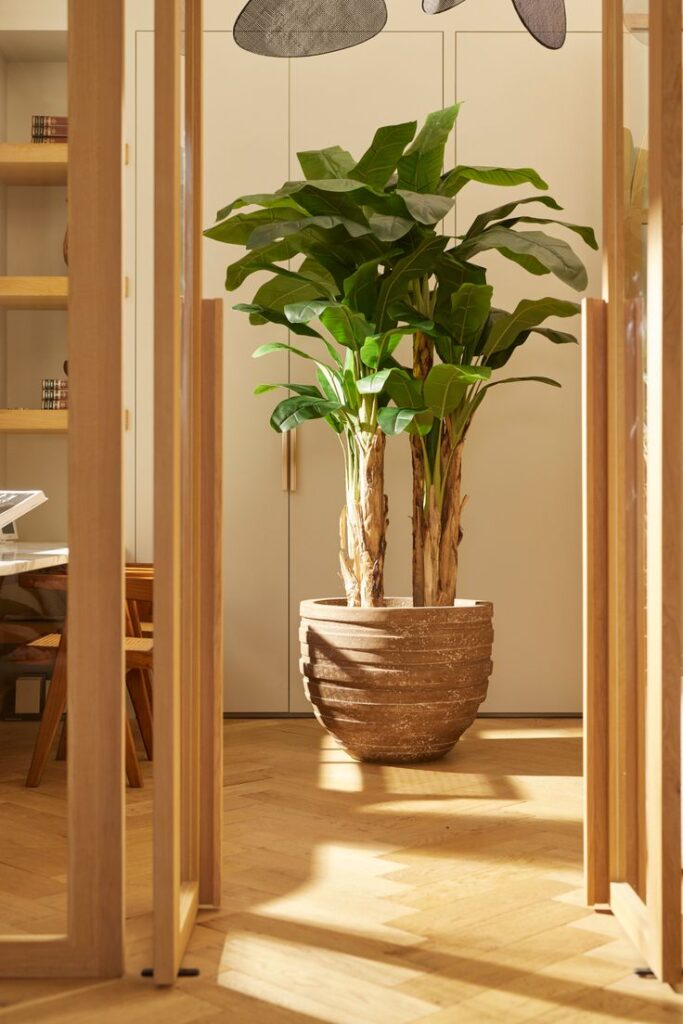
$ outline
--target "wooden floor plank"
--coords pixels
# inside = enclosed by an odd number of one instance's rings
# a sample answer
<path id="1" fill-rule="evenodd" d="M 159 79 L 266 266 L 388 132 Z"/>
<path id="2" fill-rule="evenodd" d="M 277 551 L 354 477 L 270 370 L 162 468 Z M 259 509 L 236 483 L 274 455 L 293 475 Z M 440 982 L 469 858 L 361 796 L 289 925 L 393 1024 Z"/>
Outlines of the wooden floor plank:
<path id="1" fill-rule="evenodd" d="M 311 720 L 227 721 L 226 725 L 224 901 L 220 910 L 202 912 L 185 962 L 202 970 L 198 979 L 182 979 L 173 992 L 159 992 L 138 974 L 151 960 L 151 835 L 153 784 L 151 765 L 142 758 L 145 789 L 127 792 L 127 978 L 93 986 L 66 982 L 6 982 L 0 985 L 1 1024 L 198 1024 L 229 1020 L 244 1024 L 470 1024 L 528 1021 L 585 1023 L 627 1020 L 650 1024 L 683 1019 L 683 1000 L 657 984 L 634 978 L 637 957 L 612 918 L 584 908 L 581 885 L 581 742 L 579 722 L 480 720 L 447 760 L 426 766 L 388 767 L 354 764 Z M 27 790 L 23 783 L 36 725 L 0 722 L 0 930 L 41 930 L 62 916 L 65 904 L 65 765 L 50 762 L 39 790 Z"/>

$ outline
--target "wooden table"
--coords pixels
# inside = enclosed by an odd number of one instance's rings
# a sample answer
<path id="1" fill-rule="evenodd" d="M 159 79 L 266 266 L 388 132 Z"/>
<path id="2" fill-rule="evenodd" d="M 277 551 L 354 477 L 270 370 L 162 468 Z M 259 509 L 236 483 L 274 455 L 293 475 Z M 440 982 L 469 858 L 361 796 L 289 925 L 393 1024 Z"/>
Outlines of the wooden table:
<path id="1" fill-rule="evenodd" d="M 68 546 L 57 543 L 17 542 L 12 541 L 0 542 L 0 576 L 6 576 L 68 564 Z"/>

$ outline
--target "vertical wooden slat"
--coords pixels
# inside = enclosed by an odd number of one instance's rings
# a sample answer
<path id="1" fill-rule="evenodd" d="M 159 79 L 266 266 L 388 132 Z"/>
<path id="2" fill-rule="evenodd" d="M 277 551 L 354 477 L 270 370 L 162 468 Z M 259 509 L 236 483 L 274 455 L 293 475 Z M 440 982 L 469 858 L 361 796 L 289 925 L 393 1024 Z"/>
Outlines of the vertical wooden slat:
<path id="1" fill-rule="evenodd" d="M 201 465 L 200 514 L 201 557 L 199 565 L 201 581 L 201 623 L 199 635 L 201 655 L 201 735 L 200 787 L 202 796 L 200 807 L 200 845 L 199 900 L 202 905 L 216 907 L 220 905 L 222 884 L 223 676 L 222 522 L 223 506 L 222 442 L 223 436 L 223 300 L 204 300 L 202 304 L 201 395 Z"/>
<path id="2" fill-rule="evenodd" d="M 199 872 L 199 830 L 200 652 L 199 646 L 201 583 L 199 568 L 202 520 L 199 510 L 201 441 L 200 432 L 201 380 L 202 220 L 202 64 L 203 38 L 202 0 L 186 0 L 184 33 L 184 120 L 182 133 L 184 176 L 183 205 L 183 258 L 182 405 L 181 435 L 182 447 L 183 556 L 182 561 L 181 716 L 182 792 L 181 815 L 181 876 L 183 880 L 196 880 Z"/>
<path id="3" fill-rule="evenodd" d="M 70 874 L 69 897 L 69 927 L 97 976 L 115 976 L 123 971 L 123 923 L 124 823 L 123 548 L 122 245 L 122 196 L 123 0 L 115 0 L 103 5 L 86 0 L 69 0 L 69 249 L 70 263 L 69 332 L 70 418 L 68 457 L 70 570 L 68 595 L 70 627 L 68 662 L 69 755 L 68 764 Z"/>
<path id="4" fill-rule="evenodd" d="M 181 872 L 180 845 L 180 627 L 181 489 L 180 485 L 181 287 L 181 240 L 180 217 L 181 189 L 180 119 L 180 18 L 178 0 L 155 0 L 155 258 L 154 483 L 154 609 L 155 613 L 154 792 L 154 972 L 157 985 L 173 984 L 180 961 L 180 894 Z"/>
<path id="5" fill-rule="evenodd" d="M 650 965 L 661 979 L 675 984 L 681 980 L 681 807 L 680 788 L 681 734 L 680 659 L 681 567 L 681 272 L 681 141 L 682 125 L 681 92 L 681 0 L 661 0 L 650 5 L 650 199 L 648 240 L 647 347 L 648 403 L 648 580 L 648 679 L 646 701 L 646 761 L 647 905 L 654 925 Z"/>
<path id="6" fill-rule="evenodd" d="M 584 828 L 584 855 L 587 903 L 592 904 L 609 902 L 609 844 L 608 825 L 609 803 L 608 716 L 608 500 L 607 455 L 607 309 L 604 300 L 586 299 L 583 304 L 583 483 L 584 689 L 584 775 L 585 797 Z"/>

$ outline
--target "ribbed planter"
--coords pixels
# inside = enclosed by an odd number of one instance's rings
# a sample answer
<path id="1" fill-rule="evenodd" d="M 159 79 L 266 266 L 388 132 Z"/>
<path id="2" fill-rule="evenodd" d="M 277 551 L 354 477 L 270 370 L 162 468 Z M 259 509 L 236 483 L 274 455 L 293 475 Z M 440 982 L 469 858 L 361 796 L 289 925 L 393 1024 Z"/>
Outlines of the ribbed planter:
<path id="1" fill-rule="evenodd" d="M 493 607 L 490 603 L 459 601 L 452 607 L 413 608 L 410 599 L 393 598 L 383 608 L 348 608 L 343 599 L 312 600 L 301 602 L 301 666 L 306 694 L 319 721 L 356 760 L 392 763 L 418 762 L 438 759 L 448 753 L 473 721 L 486 694 L 492 667 Z"/>

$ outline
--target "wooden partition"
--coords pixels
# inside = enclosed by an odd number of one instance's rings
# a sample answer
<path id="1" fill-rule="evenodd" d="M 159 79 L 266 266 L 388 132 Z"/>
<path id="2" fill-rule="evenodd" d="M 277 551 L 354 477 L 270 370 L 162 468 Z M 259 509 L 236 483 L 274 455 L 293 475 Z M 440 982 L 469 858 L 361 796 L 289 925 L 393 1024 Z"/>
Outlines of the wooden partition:
<path id="1" fill-rule="evenodd" d="M 0 977 L 112 977 L 124 972 L 124 777 L 123 596 L 122 349 L 121 345 L 123 288 L 121 224 L 123 61 L 123 0 L 94 3 L 90 0 L 69 0 L 68 76 L 69 86 L 69 331 L 68 338 L 70 397 L 68 445 L 69 531 L 69 617 L 68 910 L 66 935 L 0 937 Z"/>
<path id="2" fill-rule="evenodd" d="M 604 235 L 605 257 L 603 331 L 597 306 L 588 309 L 586 435 L 592 445 L 585 449 L 587 558 L 606 559 L 606 572 L 599 572 L 599 562 L 588 563 L 585 582 L 586 660 L 587 883 L 590 901 L 608 903 L 648 966 L 661 979 L 676 985 L 682 981 L 681 918 L 681 478 L 683 454 L 681 439 L 681 213 L 682 205 L 681 0 L 644 1 L 636 23 L 619 0 L 604 0 Z M 628 132 L 635 103 L 638 132 Z M 604 443 L 607 471 L 596 451 Z M 606 387 L 601 384 L 603 343 Z M 649 94 L 649 104 L 642 110 L 642 96 Z"/>
<path id="3" fill-rule="evenodd" d="M 221 574 L 221 367 L 222 321 L 219 301 L 202 306 L 201 137 L 202 0 L 156 0 L 155 32 L 155 608 L 154 978 L 158 986 L 174 983 L 201 903 L 217 907 L 220 898 L 222 762 Z"/>

